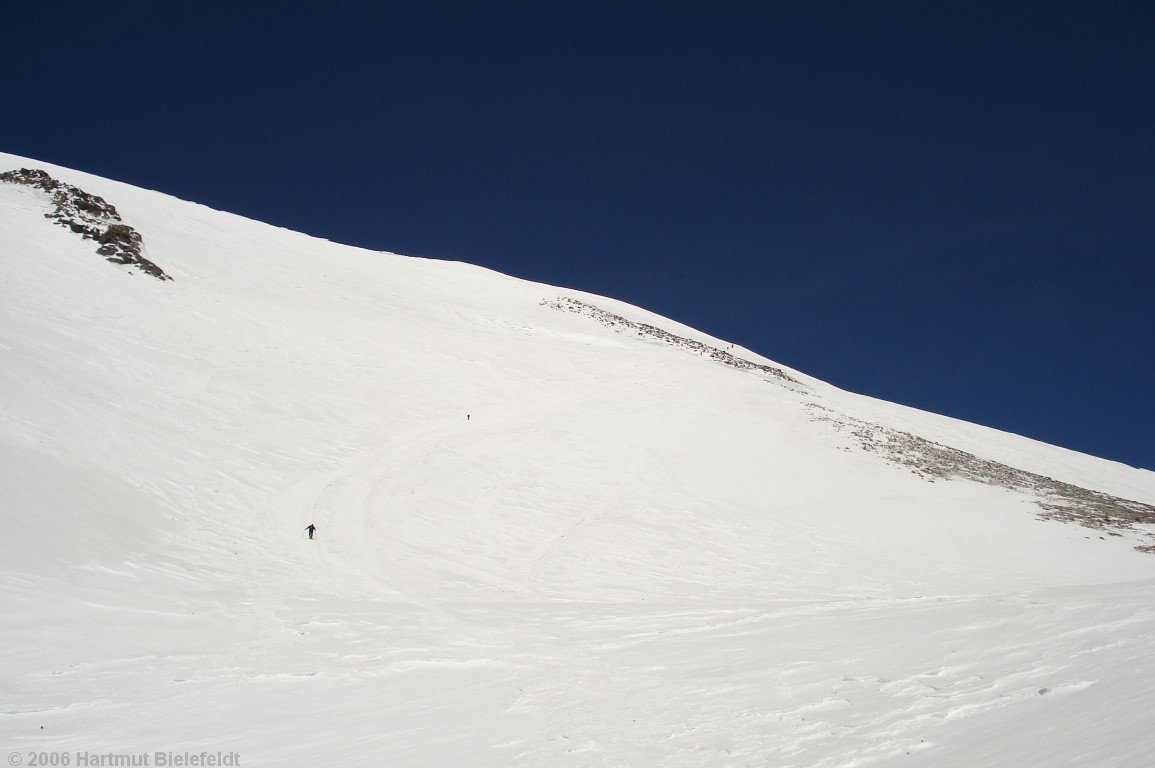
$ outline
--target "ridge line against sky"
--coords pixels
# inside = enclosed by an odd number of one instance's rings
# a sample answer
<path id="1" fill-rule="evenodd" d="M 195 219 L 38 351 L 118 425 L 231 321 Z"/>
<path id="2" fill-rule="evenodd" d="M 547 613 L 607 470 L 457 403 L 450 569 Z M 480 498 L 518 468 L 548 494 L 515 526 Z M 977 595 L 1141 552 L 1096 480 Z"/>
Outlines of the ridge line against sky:
<path id="1" fill-rule="evenodd" d="M 153 189 L 274 224 L 362 247 L 467 261 L 517 276 L 619 298 L 741 345 L 838 386 L 1150 469 L 1155 468 L 1155 303 L 1150 300 L 1155 279 L 1155 8 L 1145 3 L 993 4 L 940 8 L 920 4 L 590 3 L 573 8 L 537 3 L 328 4 L 307 14 L 269 13 L 263 6 L 170 8 L 141 3 L 85 4 L 23 4 L 7 12 L 9 40 L 0 53 L 6 95 L 0 149 Z"/>

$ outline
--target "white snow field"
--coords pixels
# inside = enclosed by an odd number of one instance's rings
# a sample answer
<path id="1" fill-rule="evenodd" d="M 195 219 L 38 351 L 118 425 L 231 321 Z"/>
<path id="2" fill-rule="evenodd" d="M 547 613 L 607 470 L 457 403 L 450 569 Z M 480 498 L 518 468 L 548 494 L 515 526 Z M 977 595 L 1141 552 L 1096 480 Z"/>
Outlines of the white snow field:
<path id="1" fill-rule="evenodd" d="M 158 764 L 157 752 L 257 766 L 1130 766 L 1155 766 L 1155 555 L 1134 549 L 1152 543 L 1150 517 L 1129 523 L 1044 519 L 1040 491 L 904 466 L 902 434 L 964 451 L 985 467 L 1011 468 L 1134 503 L 1155 505 L 1155 474 L 839 390 L 754 354 L 621 302 L 511 278 L 473 266 L 350 248 L 34 160 L 0 154 L 0 171 L 35 167 L 112 203 L 171 282 L 104 260 L 93 242 L 48 219 L 51 195 L 19 184 L 0 183 L 0 745 L 12 765 L 68 759 L 71 765 Z M 688 341 L 638 331 L 620 320 L 647 324 Z M 890 430 L 872 445 L 854 433 Z M 732 355 L 719 362 L 692 341 Z"/>

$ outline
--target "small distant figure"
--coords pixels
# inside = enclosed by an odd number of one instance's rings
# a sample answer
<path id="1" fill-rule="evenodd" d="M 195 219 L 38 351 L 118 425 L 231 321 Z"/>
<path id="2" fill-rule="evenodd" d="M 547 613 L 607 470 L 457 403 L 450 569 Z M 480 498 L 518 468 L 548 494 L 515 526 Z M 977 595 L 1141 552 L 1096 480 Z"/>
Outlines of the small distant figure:
<path id="1" fill-rule="evenodd" d="M 309 526 L 305 529 L 310 540 L 314 539 L 314 535 L 316 530 L 316 526 L 310 522 Z"/>
<path id="2" fill-rule="evenodd" d="M 467 420 L 468 422 L 471 418 L 471 415 L 469 414 L 467 414 Z"/>

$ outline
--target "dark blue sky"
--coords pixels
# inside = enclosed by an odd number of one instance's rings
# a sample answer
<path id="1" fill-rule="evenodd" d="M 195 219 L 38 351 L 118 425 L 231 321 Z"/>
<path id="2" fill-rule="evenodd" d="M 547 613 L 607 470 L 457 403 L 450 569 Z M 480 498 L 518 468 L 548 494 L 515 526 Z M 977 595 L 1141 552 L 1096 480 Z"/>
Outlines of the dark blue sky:
<path id="1" fill-rule="evenodd" d="M 615 296 L 744 345 L 842 387 L 1004 429 L 1138 466 L 1155 466 L 1155 3 L 1022 3 L 537 2 L 324 3 L 300 12 L 292 4 L 22 3 L 5 11 L 0 148 L 136 184 L 337 241 L 408 254 L 465 260 L 518 276 Z"/>

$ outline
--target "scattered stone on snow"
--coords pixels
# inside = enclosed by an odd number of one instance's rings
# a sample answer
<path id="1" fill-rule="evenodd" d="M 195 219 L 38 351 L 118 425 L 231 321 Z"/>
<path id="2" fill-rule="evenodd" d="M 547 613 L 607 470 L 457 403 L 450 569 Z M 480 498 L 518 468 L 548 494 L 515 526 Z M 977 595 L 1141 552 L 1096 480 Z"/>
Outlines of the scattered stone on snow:
<path id="1" fill-rule="evenodd" d="M 767 374 L 783 382 L 799 386 L 804 386 L 780 368 L 748 361 L 729 352 L 697 341 L 679 336 L 654 326 L 629 320 L 623 317 L 582 301 L 568 297 L 559 297 L 552 300 L 545 300 L 540 304 L 561 311 L 568 311 L 591 317 L 603 325 L 617 331 L 627 330 L 636 332 L 640 336 L 656 339 L 672 346 L 688 350 L 708 357 L 725 365 L 742 370 L 756 371 Z"/>
<path id="2" fill-rule="evenodd" d="M 1140 525 L 1155 525 L 1155 506 L 1084 488 L 1049 477 L 1019 469 L 901 431 L 835 412 L 822 405 L 807 403 L 813 412 L 812 421 L 830 423 L 838 432 L 852 436 L 862 450 L 876 454 L 891 464 L 909 469 L 915 475 L 931 482 L 937 479 L 964 479 L 1032 494 L 1038 497 L 1039 518 L 1075 523 L 1118 537 L 1125 532 L 1138 533 Z M 1140 551 L 1155 554 L 1155 545 L 1135 546 Z M 1155 538 L 1149 531 L 1146 537 Z"/>

